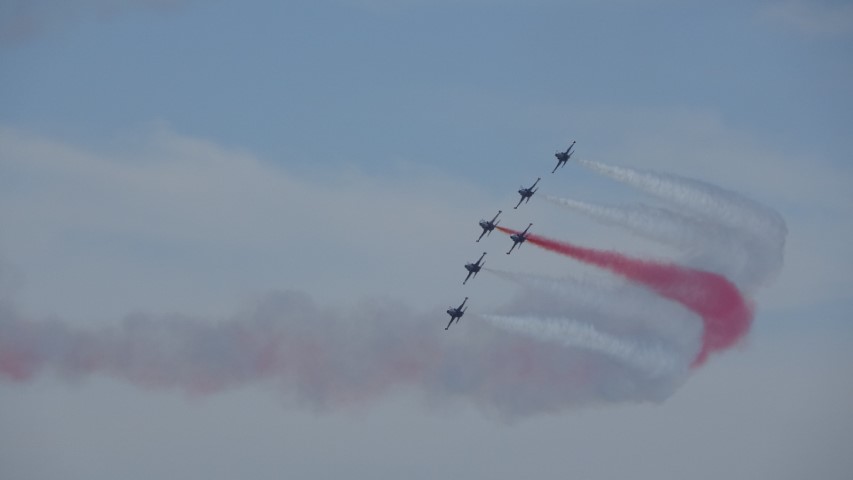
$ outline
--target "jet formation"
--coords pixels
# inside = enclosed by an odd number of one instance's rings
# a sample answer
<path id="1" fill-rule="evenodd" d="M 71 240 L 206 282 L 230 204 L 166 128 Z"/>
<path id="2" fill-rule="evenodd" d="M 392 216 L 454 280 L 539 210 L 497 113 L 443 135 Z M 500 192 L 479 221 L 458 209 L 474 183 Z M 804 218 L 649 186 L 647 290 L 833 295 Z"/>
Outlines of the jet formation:
<path id="1" fill-rule="evenodd" d="M 511 240 L 514 242 L 510 249 L 506 254 L 509 255 L 516 246 L 520 246 L 526 241 L 528 236 L 529 236 L 528 231 L 532 225 L 531 222 L 528 227 L 522 232 L 516 233 L 510 236 Z"/>
<path id="2" fill-rule="evenodd" d="M 479 272 L 484 264 L 483 259 L 487 252 L 483 252 L 483 253 L 479 260 L 475 263 L 469 263 L 465 264 L 466 271 L 468 269 L 468 274 L 466 278 L 463 282 L 463 285 L 467 283 L 468 280 L 472 275 L 476 278 L 477 273 Z"/>
<path id="3" fill-rule="evenodd" d="M 481 240 L 483 236 L 491 233 L 500 221 L 496 218 L 503 212 L 500 209 L 491 221 L 484 220 L 480 220 L 479 225 L 483 230 L 480 236 L 476 241 L 477 243 Z"/>
<path id="4" fill-rule="evenodd" d="M 539 188 L 534 188 L 542 178 L 540 176 L 534 183 L 531 187 L 527 188 L 521 187 L 518 191 L 521 197 L 518 203 L 513 209 L 517 209 L 524 200 L 524 204 L 525 203 L 529 202 L 530 198 L 534 195 Z"/>
<path id="5" fill-rule="evenodd" d="M 497 213 L 491 220 L 479 220 L 479 226 L 483 230 L 475 242 L 479 242 L 485 236 L 489 236 L 499 223 L 498 216 L 503 212 L 499 209 Z M 448 330 L 451 325 L 462 317 L 467 309 L 466 303 L 469 297 L 466 296 L 461 304 L 457 308 L 451 307 L 445 312 L 450 316 L 450 320 L 444 330 Z M 522 187 L 517 191 L 521 197 L 514 209 L 518 209 L 522 203 L 528 203 L 530 199 L 538 190 L 537 185 L 541 179 L 540 176 L 529 188 Z M 468 273 L 463 283 L 464 286 L 472 276 L 475 278 L 484 265 L 485 251 L 476 262 L 466 263 L 464 266 Z M 530 235 L 529 231 L 533 224 L 531 222 L 524 231 L 511 234 L 510 239 L 514 242 L 506 254 L 509 255 L 516 247 L 520 248 Z M 552 171 L 552 175 L 559 168 L 565 165 L 574 153 L 573 148 L 576 142 L 574 140 L 565 151 L 556 151 L 555 156 L 558 162 Z"/>
<path id="6" fill-rule="evenodd" d="M 458 323 L 459 320 L 464 314 L 467 309 L 468 308 L 464 306 L 468 299 L 467 296 L 459 306 L 455 308 L 451 306 L 447 311 L 447 314 L 451 316 L 450 321 L 444 330 L 448 330 L 451 324 L 453 324 L 454 320 Z"/>
<path id="7" fill-rule="evenodd" d="M 564 166 L 571 157 L 573 153 L 572 149 L 575 143 L 575 141 L 570 145 L 565 152 L 557 151 L 555 154 L 555 156 L 558 161 L 557 165 L 555 167 L 553 171 L 552 169 L 552 174 L 556 172 L 557 168 Z"/>

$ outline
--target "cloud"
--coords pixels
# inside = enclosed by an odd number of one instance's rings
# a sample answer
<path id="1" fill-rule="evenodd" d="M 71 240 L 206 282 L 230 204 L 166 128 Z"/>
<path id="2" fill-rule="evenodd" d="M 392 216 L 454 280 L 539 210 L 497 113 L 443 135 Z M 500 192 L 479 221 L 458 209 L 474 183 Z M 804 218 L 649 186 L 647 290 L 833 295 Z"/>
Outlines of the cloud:
<path id="1" fill-rule="evenodd" d="M 446 296 L 457 297 L 456 279 L 468 254 L 459 240 L 477 235 L 476 218 L 493 209 L 494 202 L 476 186 L 426 169 L 408 166 L 381 176 L 369 176 L 349 167 L 295 175 L 273 162 L 261 160 L 244 151 L 224 148 L 207 141 L 179 135 L 162 126 L 128 136 L 111 151 L 92 151 L 13 129 L 0 129 L 0 175 L 14 183 L 0 190 L 3 252 L 26 274 L 27 286 L 19 300 L 38 314 L 64 313 L 75 318 L 114 318 L 128 311 L 157 305 L 164 311 L 189 311 L 210 314 L 229 309 L 246 297 L 275 288 L 298 288 L 322 299 L 344 303 L 375 295 L 404 299 L 417 306 L 444 304 Z M 422 261 L 424 251 L 449 260 L 445 265 Z M 96 294 L 104 303 L 90 306 L 85 298 Z"/>

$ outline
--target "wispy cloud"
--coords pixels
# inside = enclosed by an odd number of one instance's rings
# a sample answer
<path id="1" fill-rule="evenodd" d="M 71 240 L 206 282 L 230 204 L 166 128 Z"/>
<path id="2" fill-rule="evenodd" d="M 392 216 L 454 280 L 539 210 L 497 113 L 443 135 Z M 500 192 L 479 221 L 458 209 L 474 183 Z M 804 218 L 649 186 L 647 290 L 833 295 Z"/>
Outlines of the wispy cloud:
<path id="1" fill-rule="evenodd" d="M 298 175 L 273 162 L 259 159 L 249 153 L 156 127 L 130 138 L 112 151 L 94 151 L 14 129 L 0 129 L 0 176 L 15 180 L 13 188 L 0 188 L 0 215 L 4 253 L 32 278 L 24 296 L 41 289 L 55 302 L 33 301 L 45 313 L 72 308 L 85 289 L 96 288 L 105 293 L 105 309 L 95 312 L 81 302 L 78 315 L 115 316 L 134 308 L 146 308 L 157 301 L 165 311 L 191 309 L 206 305 L 217 306 L 204 312 L 219 310 L 246 296 L 275 287 L 296 287 L 315 295 L 329 295 L 344 303 L 375 293 L 410 300 L 417 305 L 444 303 L 444 294 L 457 291 L 448 284 L 449 269 L 424 263 L 418 252 L 429 251 L 444 258 L 468 259 L 458 242 L 468 231 L 472 243 L 477 234 L 476 219 L 492 208 L 490 199 L 476 186 L 423 168 L 371 176 L 349 167 Z M 64 279 L 48 272 L 56 269 L 86 280 L 63 288 Z M 121 278 L 124 286 L 94 279 Z M 215 280 L 228 271 L 229 281 Z M 171 271 L 166 280 L 154 278 Z M 136 284 L 147 288 L 128 288 Z"/>

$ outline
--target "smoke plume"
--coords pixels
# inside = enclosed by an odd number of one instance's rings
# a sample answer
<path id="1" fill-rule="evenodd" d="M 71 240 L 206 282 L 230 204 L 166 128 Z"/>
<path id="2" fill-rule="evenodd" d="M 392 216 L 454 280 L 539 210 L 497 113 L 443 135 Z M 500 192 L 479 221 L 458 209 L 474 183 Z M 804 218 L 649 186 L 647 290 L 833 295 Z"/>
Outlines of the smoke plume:
<path id="1" fill-rule="evenodd" d="M 249 385 L 275 386 L 287 399 L 314 411 L 369 403 L 379 397 L 402 391 L 416 391 L 431 405 L 462 399 L 505 417 L 559 411 L 576 406 L 606 402 L 659 401 L 670 395 L 680 383 L 671 376 L 649 375 L 648 368 L 614 360 L 613 355 L 593 349 L 569 348 L 557 342 L 546 343 L 493 326 L 469 313 L 448 333 L 442 329 L 445 319 L 434 313 L 418 315 L 404 306 L 381 302 L 368 302 L 342 312 L 321 307 L 305 295 L 294 291 L 271 294 L 252 309 L 220 321 L 174 316 L 134 315 L 109 328 L 79 329 L 61 321 L 26 319 L 9 305 L 0 305 L 0 380 L 22 383 L 45 373 L 69 381 L 99 374 L 126 381 L 143 388 L 183 391 L 196 396 Z"/>
<path id="2" fill-rule="evenodd" d="M 723 277 L 713 273 L 675 265 L 636 259 L 618 253 L 582 247 L 529 233 L 526 240 L 540 247 L 610 271 L 649 288 L 658 294 L 683 305 L 701 317 L 704 325 L 702 349 L 694 361 L 695 366 L 704 363 L 710 353 L 730 348 L 747 332 L 752 320 L 752 307 L 733 284 Z M 519 233 L 514 230 L 498 226 L 499 231 L 510 234 Z"/>
<path id="3" fill-rule="evenodd" d="M 722 235 L 734 234 L 747 252 L 762 257 L 754 263 L 760 265 L 760 272 L 752 276 L 756 285 L 770 278 L 780 270 L 783 263 L 787 227 L 781 216 L 775 211 L 738 193 L 700 181 L 668 174 L 638 170 L 580 159 L 579 164 L 596 172 L 667 201 L 675 208 L 679 208 L 684 215 L 702 222 L 706 222 Z"/>

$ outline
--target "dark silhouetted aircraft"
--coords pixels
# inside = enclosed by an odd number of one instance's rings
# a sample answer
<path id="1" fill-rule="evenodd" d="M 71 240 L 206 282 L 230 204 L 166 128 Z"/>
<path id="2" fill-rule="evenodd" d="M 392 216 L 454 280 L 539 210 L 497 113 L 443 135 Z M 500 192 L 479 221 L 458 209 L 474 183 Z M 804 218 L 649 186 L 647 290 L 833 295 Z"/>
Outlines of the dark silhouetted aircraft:
<path id="1" fill-rule="evenodd" d="M 570 159 L 573 154 L 572 148 L 576 141 L 573 141 L 569 148 L 565 152 L 557 151 L 555 154 L 556 159 L 559 161 L 552 172 L 552 175 L 556 170 L 556 169 L 560 167 L 565 165 L 568 160 Z"/>
<path id="2" fill-rule="evenodd" d="M 498 217 L 502 211 L 500 209 L 495 216 L 491 221 L 483 220 L 479 221 L 479 225 L 483 230 L 480 236 L 477 240 L 478 243 L 483 236 L 491 233 L 499 222 L 500 221 L 496 221 Z"/>
<path id="3" fill-rule="evenodd" d="M 522 232 L 517 233 L 510 236 L 514 243 L 510 249 L 507 253 L 509 255 L 514 248 L 518 245 L 519 246 L 526 241 L 528 234 L 527 232 L 532 225 L 531 222 L 528 227 Z"/>
<path id="4" fill-rule="evenodd" d="M 450 321 L 444 330 L 448 330 L 450 325 L 453 324 L 454 320 L 458 323 L 458 321 L 464 314 L 468 307 L 462 308 L 465 306 L 465 302 L 469 299 L 466 296 L 461 305 L 455 308 L 451 307 L 446 311 L 451 317 Z"/>
<path id="5" fill-rule="evenodd" d="M 472 275 L 476 278 L 477 273 L 479 272 L 484 264 L 483 259 L 487 252 L 483 252 L 483 253 L 479 260 L 475 263 L 469 263 L 465 264 L 465 268 L 468 270 L 468 274 L 466 278 L 463 282 L 463 286 Z"/>
<path id="6" fill-rule="evenodd" d="M 520 204 L 524 201 L 527 202 L 533 195 L 539 189 L 533 189 L 541 178 L 540 176 L 534 183 L 531 187 L 527 188 L 522 187 L 517 191 L 521 196 L 518 204 L 513 209 L 517 209 Z"/>

